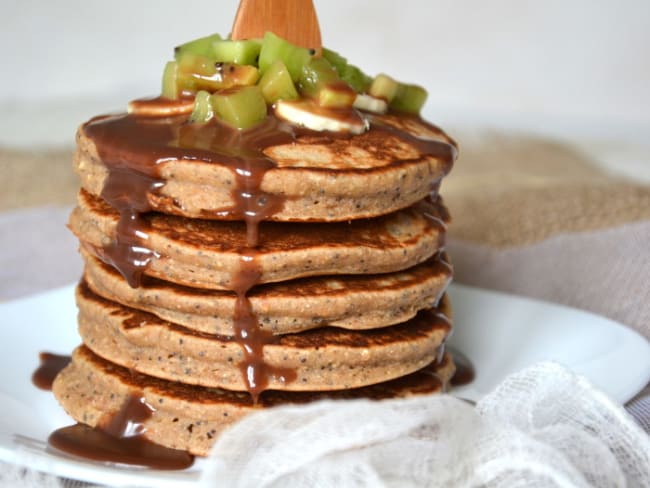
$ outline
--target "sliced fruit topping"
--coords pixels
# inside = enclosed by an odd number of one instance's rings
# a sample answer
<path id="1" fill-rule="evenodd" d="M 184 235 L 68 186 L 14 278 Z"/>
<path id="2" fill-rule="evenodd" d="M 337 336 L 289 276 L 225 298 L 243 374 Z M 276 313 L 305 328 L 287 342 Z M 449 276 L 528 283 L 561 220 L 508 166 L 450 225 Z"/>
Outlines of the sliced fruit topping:
<path id="1" fill-rule="evenodd" d="M 388 103 L 384 100 L 380 98 L 376 98 L 366 94 L 358 94 L 354 102 L 353 106 L 358 109 L 376 113 L 382 114 L 386 112 L 388 108 Z"/>
<path id="2" fill-rule="evenodd" d="M 211 94 L 206 91 L 200 91 L 196 93 L 193 110 L 190 116 L 191 122 L 203 123 L 207 122 L 213 118 L 215 114 L 210 98 Z"/>
<path id="3" fill-rule="evenodd" d="M 390 103 L 397 92 L 399 83 L 387 75 L 383 74 L 380 74 L 375 77 L 370 86 L 368 93 L 374 97 L 383 99 Z"/>
<path id="4" fill-rule="evenodd" d="M 128 113 L 152 117 L 163 117 L 189 114 L 193 111 L 194 105 L 194 99 L 189 97 L 183 97 L 175 100 L 162 97 L 157 98 L 141 99 L 137 99 L 129 102 L 128 107 Z"/>
<path id="5" fill-rule="evenodd" d="M 415 113 L 419 113 L 427 98 L 427 93 L 425 89 L 419 86 L 415 85 L 402 84 L 400 83 L 394 97 L 389 104 L 390 108 L 400 112 Z"/>
<path id="6" fill-rule="evenodd" d="M 295 125 L 307 128 L 316 131 L 347 132 L 355 134 L 360 134 L 364 132 L 368 129 L 368 122 L 359 113 L 354 110 L 339 110 L 325 108 L 310 100 L 299 100 L 297 101 L 279 101 L 275 104 L 274 109 L 276 116 Z"/>
<path id="7" fill-rule="evenodd" d="M 349 64 L 346 58 L 342 56 L 338 53 L 327 48 L 323 48 L 322 55 L 332 66 L 336 71 L 341 79 L 349 85 L 358 93 L 366 93 L 372 81 L 372 78 L 365 74 L 361 69 L 356 66 Z"/>
<path id="8" fill-rule="evenodd" d="M 180 55 L 186 53 L 191 53 L 208 57 L 212 55 L 213 46 L 213 42 L 222 40 L 222 37 L 218 34 L 213 34 L 208 36 L 196 39 L 183 44 L 175 48 L 175 56 L 177 60 Z"/>
<path id="9" fill-rule="evenodd" d="M 286 66 L 282 61 L 277 59 L 269 66 L 259 82 L 262 93 L 267 103 L 271 105 L 280 100 L 294 100 L 300 97 Z"/>
<path id="10" fill-rule="evenodd" d="M 303 68 L 303 71 L 298 83 L 300 88 L 301 93 L 314 100 L 322 107 L 337 108 L 351 107 L 356 97 L 356 92 L 346 83 L 341 80 L 336 71 L 325 57 L 311 59 Z"/>
<path id="11" fill-rule="evenodd" d="M 184 102 L 182 110 L 187 113 L 188 99 L 196 98 L 190 119 L 197 123 L 204 123 L 216 117 L 240 129 L 251 127 L 266 117 L 269 105 L 274 107 L 276 115 L 293 123 L 315 130 L 362 132 L 368 129 L 356 109 L 380 114 L 390 110 L 418 114 L 426 100 L 426 91 L 418 85 L 400 83 L 384 73 L 372 78 L 335 51 L 323 47 L 321 56 L 308 49 L 293 44 L 268 31 L 262 39 L 236 40 L 223 39 L 217 34 L 200 38 L 178 46 L 175 50 L 175 60 L 166 64 L 163 74 L 161 100 Z M 143 109 L 153 113 L 151 107 Z"/>
<path id="12" fill-rule="evenodd" d="M 207 57 L 187 52 L 178 58 L 177 79 L 178 89 L 182 92 L 195 92 L 201 90 L 206 90 L 211 92 L 236 86 L 247 85 L 254 85 L 259 78 L 259 71 L 255 66 L 216 62 Z"/>
<path id="13" fill-rule="evenodd" d="M 270 32 L 267 32 L 263 38 L 262 45 L 259 56 L 258 66 L 263 74 L 268 69 L 275 60 L 280 59 L 286 66 L 294 83 L 298 80 L 302 73 L 303 67 L 309 62 L 312 57 L 312 53 L 307 49 L 294 45 Z"/>
<path id="14" fill-rule="evenodd" d="M 262 44 L 260 40 L 256 39 L 250 40 L 231 40 L 215 41 L 212 45 L 212 57 L 217 61 L 237 64 L 242 65 L 250 65 L 257 66 L 259 56 Z"/>
<path id="15" fill-rule="evenodd" d="M 161 95 L 165 98 L 174 100 L 178 99 L 180 94 L 177 81 L 178 77 L 178 65 L 176 61 L 171 61 L 166 63 L 163 74 Z"/>
<path id="16" fill-rule="evenodd" d="M 267 115 L 267 106 L 261 90 L 258 86 L 244 86 L 242 87 L 236 87 L 221 91 L 210 96 L 210 100 L 216 116 L 230 125 L 239 129 L 247 129 L 257 124 L 265 119 Z"/>
<path id="17" fill-rule="evenodd" d="M 367 92 L 368 89 L 373 79 L 367 75 L 359 68 L 349 63 L 340 74 L 342 80 L 352 87 L 356 92 L 361 93 Z"/>

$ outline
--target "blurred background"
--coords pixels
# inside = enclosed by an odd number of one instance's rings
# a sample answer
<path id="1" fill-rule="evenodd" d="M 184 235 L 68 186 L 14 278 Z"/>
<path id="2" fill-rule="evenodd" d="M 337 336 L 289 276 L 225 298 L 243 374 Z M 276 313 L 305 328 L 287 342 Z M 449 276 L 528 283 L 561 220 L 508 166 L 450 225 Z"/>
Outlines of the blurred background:
<path id="1" fill-rule="evenodd" d="M 430 90 L 425 115 L 443 126 L 486 126 L 522 130 L 560 137 L 623 139 L 633 144 L 650 144 L 650 6 L 648 0 L 548 0 L 543 2 L 528 0 L 407 0 L 399 3 L 392 0 L 315 0 L 325 45 L 338 51 L 370 74 L 386 72 L 401 80 L 416 81 Z M 128 99 L 158 93 L 163 64 L 172 57 L 172 46 L 211 32 L 228 33 L 238 4 L 237 0 L 172 2 L 148 0 L 74 1 L 3 0 L 0 22 L 0 40 L 4 49 L 0 96 L 0 144 L 31 145 L 37 130 L 39 142 L 70 145 L 77 124 L 94 113 L 123 109 Z"/>

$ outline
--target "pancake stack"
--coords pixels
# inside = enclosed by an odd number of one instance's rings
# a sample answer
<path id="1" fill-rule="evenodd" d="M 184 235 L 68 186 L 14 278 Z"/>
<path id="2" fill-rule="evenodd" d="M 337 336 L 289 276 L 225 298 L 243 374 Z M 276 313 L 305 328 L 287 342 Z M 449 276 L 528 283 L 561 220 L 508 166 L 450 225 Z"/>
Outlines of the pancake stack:
<path id="1" fill-rule="evenodd" d="M 240 132 L 216 121 L 201 124 L 188 121 L 187 101 L 158 99 L 134 103 L 130 113 L 93 118 L 78 130 L 75 164 L 82 186 L 68 225 L 79 240 L 86 270 L 76 292 L 79 332 L 84 343 L 73 352 L 72 361 L 56 378 L 52 391 L 74 420 L 101 429 L 112 422 L 134 398 L 149 407 L 151 415 L 141 422 L 141 435 L 157 444 L 205 456 L 221 430 L 252 411 L 277 405 L 330 399 L 403 397 L 445 390 L 455 368 L 443 345 L 451 330 L 449 302 L 444 293 L 453 273 L 443 250 L 448 214 L 438 194 L 439 183 L 450 169 L 456 153 L 455 143 L 440 130 L 414 115 L 391 113 L 381 115 L 355 111 L 368 127 L 362 134 L 338 134 L 308 130 L 288 124 L 271 115 L 255 128 Z"/>

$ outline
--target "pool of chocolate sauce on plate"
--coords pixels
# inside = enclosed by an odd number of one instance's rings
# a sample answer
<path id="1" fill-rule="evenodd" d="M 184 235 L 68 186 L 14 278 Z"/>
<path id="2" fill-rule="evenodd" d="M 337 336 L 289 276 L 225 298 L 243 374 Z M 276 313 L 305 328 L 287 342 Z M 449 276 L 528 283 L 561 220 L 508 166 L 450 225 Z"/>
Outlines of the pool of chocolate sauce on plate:
<path id="1" fill-rule="evenodd" d="M 194 457 L 185 451 L 167 448 L 149 441 L 143 436 L 145 431 L 144 422 L 156 412 L 142 397 L 132 394 L 116 413 L 101 420 L 98 426 L 94 428 L 80 423 L 55 430 L 48 438 L 49 445 L 66 453 L 92 460 L 143 466 L 154 469 L 175 470 L 189 468 L 193 463 Z"/>
<path id="2" fill-rule="evenodd" d="M 297 375 L 292 369 L 272 367 L 263 361 L 263 348 L 273 337 L 260 329 L 247 295 L 249 290 L 258 283 L 261 273 L 256 260 L 256 248 L 260 242 L 259 224 L 281 210 L 284 204 L 283 197 L 262 192 L 261 185 L 265 173 L 275 167 L 275 163 L 262 152 L 266 147 L 297 142 L 304 135 L 317 135 L 320 141 L 348 136 L 310 131 L 294 127 L 271 116 L 253 129 L 242 131 L 233 129 L 214 121 L 204 124 L 189 123 L 186 116 L 154 117 L 125 114 L 94 118 L 83 126 L 86 137 L 94 142 L 100 159 L 108 171 L 101 197 L 121 214 L 113 242 L 100 250 L 100 257 L 119 271 L 132 287 L 139 287 L 143 273 L 157 254 L 147 246 L 149 225 L 141 216 L 153 210 L 151 199 L 165 184 L 160 171 L 167 160 L 196 161 L 223 165 L 232 171 L 236 183 L 232 192 L 232 206 L 214 212 L 214 218 L 242 220 L 246 223 L 246 241 L 240 250 L 241 266 L 231 288 L 237 295 L 235 314 L 235 339 L 245 353 L 240 368 L 248 389 L 255 401 L 273 377 L 290 383 Z M 123 418 L 123 423 L 140 425 L 143 432 L 141 413 L 133 413 L 131 401 L 111 419 L 107 419 L 98 430 L 79 425 L 62 429 L 52 434 L 50 441 L 55 447 L 72 453 L 109 461 L 150 465 L 148 441 L 139 434 L 127 436 L 111 426 L 117 417 Z M 439 158 L 446 165 L 445 174 L 449 171 L 456 154 L 455 145 L 411 135 L 397 128 L 381 123 L 369 116 L 371 130 L 397 137 L 416 148 L 420 154 Z M 90 445 L 98 441 L 114 448 L 95 451 Z M 124 448 L 124 456 L 114 451 Z M 181 460 L 174 466 L 186 467 Z M 162 99 L 153 99 L 152 103 L 160 104 Z M 103 436 L 110 436 L 114 441 L 106 441 Z M 435 126 L 429 126 L 435 132 L 440 131 Z M 155 414 L 152 409 L 147 415 Z"/>

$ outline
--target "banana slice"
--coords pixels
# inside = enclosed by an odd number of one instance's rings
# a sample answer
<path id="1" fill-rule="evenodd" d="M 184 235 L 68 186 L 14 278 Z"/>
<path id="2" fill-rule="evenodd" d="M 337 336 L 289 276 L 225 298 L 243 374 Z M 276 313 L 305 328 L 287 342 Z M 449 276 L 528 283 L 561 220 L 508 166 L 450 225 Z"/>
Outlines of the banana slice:
<path id="1" fill-rule="evenodd" d="M 275 103 L 274 110 L 276 116 L 295 125 L 318 131 L 345 132 L 349 132 L 353 134 L 360 134 L 368 130 L 369 126 L 368 122 L 355 109 L 345 110 L 338 110 L 328 109 L 321 107 L 309 100 L 289 101 L 282 100 Z"/>
<path id="2" fill-rule="evenodd" d="M 194 97 L 190 98 L 184 98 L 177 100 L 171 100 L 160 97 L 149 99 L 141 99 L 130 101 L 128 105 L 128 113 L 137 115 L 157 117 L 172 116 L 186 114 L 190 114 L 194 108 Z"/>
<path id="3" fill-rule="evenodd" d="M 365 94 L 358 94 L 354 102 L 353 106 L 358 109 L 364 110 L 375 113 L 382 114 L 387 112 L 388 106 L 387 102 L 385 100 Z"/>

